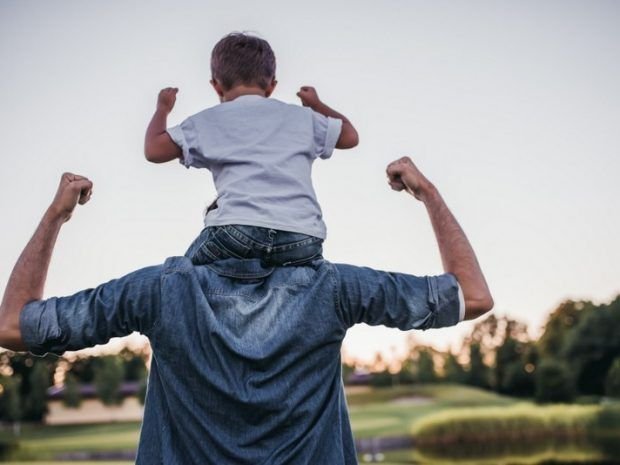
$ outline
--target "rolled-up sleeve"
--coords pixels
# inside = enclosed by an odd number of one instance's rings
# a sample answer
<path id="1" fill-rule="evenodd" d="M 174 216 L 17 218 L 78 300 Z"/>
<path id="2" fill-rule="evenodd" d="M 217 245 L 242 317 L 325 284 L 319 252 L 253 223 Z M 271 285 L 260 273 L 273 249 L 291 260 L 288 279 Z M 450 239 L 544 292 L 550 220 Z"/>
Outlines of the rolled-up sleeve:
<path id="1" fill-rule="evenodd" d="M 401 273 L 394 273 L 347 265 L 337 265 L 338 288 L 338 298 L 343 320 L 347 327 L 360 323 L 398 328 L 402 330 L 440 328 L 456 325 L 462 318 L 462 304 L 459 294 L 459 285 L 454 275 L 448 273 L 436 276 L 418 277 Z"/>
<path id="2" fill-rule="evenodd" d="M 171 138 L 182 150 L 182 156 L 180 160 L 181 164 L 187 167 L 203 168 L 207 168 L 207 161 L 201 148 L 200 135 L 197 130 L 192 116 L 184 121 L 179 125 L 167 129 L 167 132 Z"/>
<path id="3" fill-rule="evenodd" d="M 92 289 L 85 290 L 68 297 L 54 297 L 46 300 L 34 301 L 26 305 L 22 310 L 20 317 L 20 325 L 22 338 L 29 351 L 37 355 L 42 355 L 49 352 L 59 354 L 69 350 L 77 350 L 108 342 L 113 337 L 119 337 L 138 331 L 148 336 L 155 323 L 160 312 L 161 292 L 161 266 L 145 268 Z"/>
<path id="4" fill-rule="evenodd" d="M 340 136 L 342 125 L 342 120 L 335 118 L 325 116 L 316 112 L 312 111 L 313 119 L 314 142 L 315 150 L 315 156 L 324 159 L 330 158 Z"/>

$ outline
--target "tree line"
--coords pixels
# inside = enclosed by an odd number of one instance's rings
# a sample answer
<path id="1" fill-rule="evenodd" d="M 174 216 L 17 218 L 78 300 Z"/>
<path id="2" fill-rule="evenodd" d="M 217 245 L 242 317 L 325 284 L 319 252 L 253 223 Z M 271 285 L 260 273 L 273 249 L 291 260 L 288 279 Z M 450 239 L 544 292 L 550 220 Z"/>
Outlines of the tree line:
<path id="1" fill-rule="evenodd" d="M 145 395 L 147 371 L 146 362 L 148 355 L 147 351 L 134 352 L 126 348 L 116 355 L 78 357 L 69 359 L 50 355 L 39 357 L 26 353 L 4 352 L 0 354 L 0 421 L 13 422 L 41 422 L 48 411 L 48 389 L 53 386 L 58 375 L 64 378 L 64 388 L 62 394 L 62 401 L 67 407 L 78 408 L 83 401 L 82 386 L 93 385 L 97 397 L 106 405 L 116 405 L 122 403 L 121 387 L 125 382 L 139 383 L 138 397 L 143 401 Z"/>
<path id="2" fill-rule="evenodd" d="M 514 319 L 492 315 L 478 322 L 471 333 L 463 342 L 462 348 L 458 354 L 439 352 L 430 347 L 412 344 L 409 355 L 402 362 L 400 370 L 394 372 L 384 368 L 372 374 L 370 383 L 376 386 L 390 386 L 396 384 L 447 382 L 470 385 L 517 397 L 532 398 L 539 402 L 572 402 L 578 397 L 590 397 L 594 400 L 603 396 L 620 397 L 620 295 L 610 303 L 598 305 L 585 301 L 567 301 L 562 303 L 549 315 L 541 335 L 536 341 L 530 338 L 526 325 Z M 346 381 L 356 366 L 344 365 L 343 372 Z M 382 365 L 380 357 L 375 365 Z"/>

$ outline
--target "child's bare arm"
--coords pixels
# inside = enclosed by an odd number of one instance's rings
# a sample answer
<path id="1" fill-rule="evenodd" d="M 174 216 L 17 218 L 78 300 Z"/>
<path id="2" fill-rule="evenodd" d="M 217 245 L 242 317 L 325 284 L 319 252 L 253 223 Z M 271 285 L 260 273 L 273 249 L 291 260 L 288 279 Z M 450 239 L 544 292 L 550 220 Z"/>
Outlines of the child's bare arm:
<path id="1" fill-rule="evenodd" d="M 154 163 L 162 163 L 174 160 L 182 156 L 181 148 L 174 142 L 166 131 L 167 125 L 167 116 L 172 110 L 176 100 L 177 88 L 164 88 L 159 94 L 157 104 L 157 108 L 147 128 L 145 139 L 144 153 L 147 160 Z"/>
<path id="2" fill-rule="evenodd" d="M 313 87 L 303 85 L 297 95 L 302 101 L 302 105 L 310 107 L 313 110 L 325 116 L 341 119 L 343 123 L 341 133 L 335 147 L 341 149 L 348 149 L 357 146 L 359 142 L 359 137 L 356 130 L 349 120 L 345 116 L 329 107 L 320 100 L 316 91 Z"/>

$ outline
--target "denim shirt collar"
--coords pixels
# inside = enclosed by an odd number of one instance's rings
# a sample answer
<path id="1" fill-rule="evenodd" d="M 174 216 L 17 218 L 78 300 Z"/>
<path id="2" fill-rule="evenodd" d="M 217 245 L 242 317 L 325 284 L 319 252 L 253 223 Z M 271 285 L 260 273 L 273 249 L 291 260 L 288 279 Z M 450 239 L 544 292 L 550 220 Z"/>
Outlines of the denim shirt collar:
<path id="1" fill-rule="evenodd" d="M 205 265 L 220 276 L 243 280 L 251 280 L 264 279 L 273 273 L 275 267 L 265 267 L 262 263 L 260 259 L 247 259 L 241 260 L 233 258 L 228 258 L 230 259 L 221 260 Z"/>

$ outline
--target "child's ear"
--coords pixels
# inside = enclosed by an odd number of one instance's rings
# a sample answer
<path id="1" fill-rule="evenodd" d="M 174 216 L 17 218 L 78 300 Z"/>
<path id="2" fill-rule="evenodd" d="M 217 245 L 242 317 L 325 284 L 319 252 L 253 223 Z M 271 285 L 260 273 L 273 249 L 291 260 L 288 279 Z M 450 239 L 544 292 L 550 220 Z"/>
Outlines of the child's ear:
<path id="1" fill-rule="evenodd" d="M 210 81 L 210 83 L 220 98 L 220 99 L 223 98 L 224 94 L 224 89 L 223 91 L 222 85 L 215 79 L 213 77 Z"/>
<path id="2" fill-rule="evenodd" d="M 265 90 L 266 97 L 269 97 L 273 92 L 274 91 L 278 81 L 274 78 L 271 79 L 271 82 L 270 82 Z"/>

